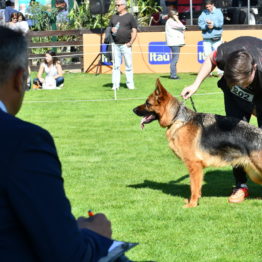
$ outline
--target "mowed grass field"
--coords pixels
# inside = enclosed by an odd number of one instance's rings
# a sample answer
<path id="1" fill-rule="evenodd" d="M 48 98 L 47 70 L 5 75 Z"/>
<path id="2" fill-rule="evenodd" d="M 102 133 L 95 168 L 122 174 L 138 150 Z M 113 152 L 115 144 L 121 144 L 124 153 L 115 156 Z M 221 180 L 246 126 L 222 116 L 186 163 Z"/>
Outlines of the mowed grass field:
<path id="1" fill-rule="evenodd" d="M 121 87 L 117 94 L 118 100 L 114 100 L 114 93 L 111 89 L 111 75 L 94 75 L 82 73 L 65 73 L 65 86 L 60 90 L 32 90 L 26 93 L 24 103 L 18 117 L 42 126 L 53 135 L 62 164 L 65 190 L 72 205 L 72 212 L 76 217 L 86 215 L 88 209 L 107 214 L 112 223 L 114 239 L 140 243 L 126 254 L 131 259 L 135 261 L 182 262 L 262 262 L 262 187 L 249 181 L 250 198 L 242 204 L 227 204 L 227 198 L 231 192 L 234 181 L 230 168 L 206 168 L 203 184 L 202 196 L 199 207 L 191 209 L 183 209 L 184 201 L 190 195 L 188 171 L 180 160 L 176 158 L 168 147 L 164 129 L 156 122 L 146 125 L 144 130 L 140 129 L 140 119 L 131 111 L 135 106 L 142 104 L 148 95 L 153 91 L 156 78 L 160 77 L 161 82 L 173 95 L 178 96 L 183 88 L 193 82 L 195 74 L 180 74 L 181 80 L 169 80 L 168 75 L 146 74 L 134 75 L 136 90 L 125 89 L 123 74 Z M 216 86 L 217 78 L 211 77 L 206 80 L 193 98 L 197 111 L 224 115 L 223 96 L 220 90 Z M 192 108 L 190 101 L 186 101 L 186 106 Z M 255 118 L 251 122 L 256 124 Z"/>

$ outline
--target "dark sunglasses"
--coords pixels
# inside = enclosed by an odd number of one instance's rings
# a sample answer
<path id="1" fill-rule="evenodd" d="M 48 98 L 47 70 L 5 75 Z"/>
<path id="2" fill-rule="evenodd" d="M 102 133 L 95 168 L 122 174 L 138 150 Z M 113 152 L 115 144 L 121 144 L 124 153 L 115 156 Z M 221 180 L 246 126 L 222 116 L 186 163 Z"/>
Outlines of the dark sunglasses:
<path id="1" fill-rule="evenodd" d="M 116 7 L 122 6 L 122 4 L 117 4 Z"/>

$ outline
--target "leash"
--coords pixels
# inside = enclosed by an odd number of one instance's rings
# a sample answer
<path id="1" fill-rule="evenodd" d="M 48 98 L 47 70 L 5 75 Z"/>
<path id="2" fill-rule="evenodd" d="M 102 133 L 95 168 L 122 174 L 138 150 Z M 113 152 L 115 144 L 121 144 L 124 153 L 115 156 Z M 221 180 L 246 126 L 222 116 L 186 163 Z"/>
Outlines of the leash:
<path id="1" fill-rule="evenodd" d="M 190 101 L 193 109 L 196 113 L 197 112 L 194 102 L 192 98 L 193 97 L 190 97 Z M 183 105 L 185 105 L 186 101 L 187 100 L 183 98 L 182 106 Z"/>
<path id="2" fill-rule="evenodd" d="M 191 104 L 195 112 L 197 112 L 194 102 L 191 96 L 190 98 Z"/>

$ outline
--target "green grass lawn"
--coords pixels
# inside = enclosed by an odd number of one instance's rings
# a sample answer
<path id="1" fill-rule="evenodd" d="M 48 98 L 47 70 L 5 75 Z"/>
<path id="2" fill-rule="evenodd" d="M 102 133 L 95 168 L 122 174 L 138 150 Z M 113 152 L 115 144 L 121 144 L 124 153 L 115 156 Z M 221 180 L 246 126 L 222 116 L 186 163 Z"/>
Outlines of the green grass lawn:
<path id="1" fill-rule="evenodd" d="M 203 196 L 198 207 L 191 209 L 183 209 L 184 201 L 190 194 L 188 173 L 182 162 L 176 158 L 168 147 L 164 129 L 160 128 L 157 122 L 145 126 L 144 131 L 140 129 L 140 119 L 131 111 L 135 106 L 142 104 L 148 95 L 153 91 L 156 78 L 160 77 L 161 82 L 173 95 L 178 96 L 183 88 L 193 82 L 194 74 L 180 74 L 181 80 L 169 80 L 168 75 L 140 74 L 135 75 L 136 90 L 127 90 L 123 84 L 117 94 L 118 100 L 114 100 L 114 93 L 111 89 L 111 75 L 95 75 L 76 73 L 65 73 L 65 86 L 60 90 L 32 90 L 26 93 L 24 104 L 18 117 L 42 126 L 50 131 L 54 138 L 62 164 L 66 193 L 72 204 L 72 212 L 76 217 L 85 215 L 88 209 L 107 214 L 112 223 L 114 239 L 141 243 L 126 255 L 134 261 L 183 262 L 203 262 L 207 261 L 226 262 L 262 262 L 261 236 L 262 224 L 262 187 L 249 181 L 250 198 L 242 204 L 228 204 L 227 200 L 234 182 L 230 168 L 220 169 L 211 168 L 206 170 L 203 185 Z M 212 77 L 207 79 L 193 99 L 198 112 L 224 114 L 223 95 L 216 86 L 217 78 Z M 190 101 L 185 104 L 192 109 Z M 252 123 L 257 123 L 252 118 Z M 124 83 L 124 75 L 121 82 Z"/>

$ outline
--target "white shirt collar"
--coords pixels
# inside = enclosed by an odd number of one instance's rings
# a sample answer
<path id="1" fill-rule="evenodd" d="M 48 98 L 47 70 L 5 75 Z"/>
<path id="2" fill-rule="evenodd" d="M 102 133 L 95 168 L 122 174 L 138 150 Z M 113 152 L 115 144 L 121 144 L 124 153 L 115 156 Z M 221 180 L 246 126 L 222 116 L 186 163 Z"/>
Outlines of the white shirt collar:
<path id="1" fill-rule="evenodd" d="M 5 112 L 7 113 L 7 111 L 6 107 L 2 101 L 0 99 L 0 109 Z"/>
<path id="2" fill-rule="evenodd" d="M 216 9 L 216 7 L 214 6 L 212 11 L 209 13 L 214 13 Z"/>

